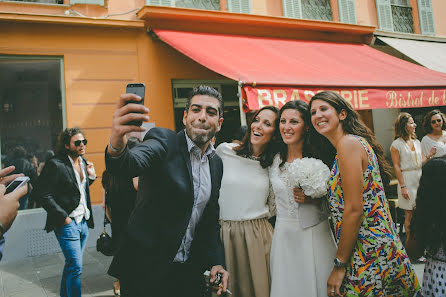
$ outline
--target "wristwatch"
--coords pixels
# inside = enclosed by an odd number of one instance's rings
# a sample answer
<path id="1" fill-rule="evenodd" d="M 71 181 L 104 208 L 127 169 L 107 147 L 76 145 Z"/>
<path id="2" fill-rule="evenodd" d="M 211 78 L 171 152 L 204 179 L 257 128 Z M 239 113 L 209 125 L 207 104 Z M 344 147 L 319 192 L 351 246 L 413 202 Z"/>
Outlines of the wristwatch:
<path id="1" fill-rule="evenodd" d="M 346 268 L 348 265 L 348 263 L 345 263 L 340 260 L 337 258 L 335 258 L 334 261 L 334 266 L 338 268 Z"/>

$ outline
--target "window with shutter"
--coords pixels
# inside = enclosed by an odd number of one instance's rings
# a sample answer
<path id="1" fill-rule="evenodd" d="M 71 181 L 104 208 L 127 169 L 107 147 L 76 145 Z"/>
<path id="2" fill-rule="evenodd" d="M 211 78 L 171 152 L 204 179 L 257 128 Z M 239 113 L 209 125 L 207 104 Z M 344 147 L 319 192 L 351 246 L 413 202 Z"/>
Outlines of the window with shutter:
<path id="1" fill-rule="evenodd" d="M 178 0 L 174 1 L 175 5 L 173 6 L 177 7 L 190 8 L 196 9 L 213 10 L 219 11 L 220 9 L 220 0 Z"/>
<path id="2" fill-rule="evenodd" d="M 220 11 L 220 0 L 146 0 L 146 5 L 153 5 L 162 6 L 177 7 L 197 9 L 212 10 Z"/>
<path id="3" fill-rule="evenodd" d="M 433 17 L 432 4 L 431 0 L 418 0 L 418 8 L 420 21 L 421 33 L 424 34 L 431 35 L 435 35 L 435 30 L 434 21 Z"/>
<path id="4" fill-rule="evenodd" d="M 300 19 L 302 18 L 302 13 L 301 0 L 283 0 L 283 4 L 284 16 L 286 17 Z"/>
<path id="5" fill-rule="evenodd" d="M 242 13 L 251 13 L 251 0 L 228 0 L 228 10 L 229 12 Z"/>
<path id="6" fill-rule="evenodd" d="M 330 0 L 301 0 L 302 12 L 303 18 L 306 19 L 322 20 L 331 21 L 332 19 L 332 11 L 330 3 Z"/>
<path id="7" fill-rule="evenodd" d="M 146 0 L 146 5 L 150 5 L 167 6 L 171 6 L 171 7 L 175 6 L 174 4 L 174 0 Z"/>
<path id="8" fill-rule="evenodd" d="M 391 7 L 393 24 L 393 28 L 395 32 L 410 33 L 414 33 L 413 26 L 412 8 L 409 0 L 391 0 Z"/>
<path id="9" fill-rule="evenodd" d="M 356 17 L 356 13 L 355 0 L 338 0 L 339 12 L 340 17 L 340 21 L 344 23 L 356 24 L 357 22 Z"/>
<path id="10" fill-rule="evenodd" d="M 379 28 L 382 30 L 391 31 L 393 31 L 393 23 L 390 0 L 376 0 L 377 13 L 378 17 Z"/>
<path id="11" fill-rule="evenodd" d="M 17 2 L 30 2 L 37 3 L 54 4 L 64 4 L 63 1 L 64 0 L 10 0 L 8 1 Z M 1 0 L 0 2 L 2 2 Z"/>
<path id="12" fill-rule="evenodd" d="M 70 3 L 71 5 L 76 4 L 93 4 L 102 6 L 106 5 L 104 4 L 104 0 L 70 0 Z"/>

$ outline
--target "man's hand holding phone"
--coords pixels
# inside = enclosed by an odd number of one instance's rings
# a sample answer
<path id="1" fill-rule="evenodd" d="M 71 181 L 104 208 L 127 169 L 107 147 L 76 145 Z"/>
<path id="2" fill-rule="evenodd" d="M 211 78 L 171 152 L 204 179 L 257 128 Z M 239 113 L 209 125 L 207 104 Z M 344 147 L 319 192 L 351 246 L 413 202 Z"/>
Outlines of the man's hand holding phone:
<path id="1" fill-rule="evenodd" d="M 142 104 L 135 103 L 137 102 L 141 102 L 142 98 L 134 93 L 129 93 L 127 94 L 122 94 L 118 102 L 117 107 L 114 113 L 112 129 L 108 149 L 108 153 L 112 156 L 118 156 L 124 149 L 127 143 L 126 134 L 130 132 L 141 132 L 145 131 L 145 128 L 137 125 L 129 125 L 129 122 L 132 123 L 147 121 L 149 120 L 148 114 L 149 109 Z"/>

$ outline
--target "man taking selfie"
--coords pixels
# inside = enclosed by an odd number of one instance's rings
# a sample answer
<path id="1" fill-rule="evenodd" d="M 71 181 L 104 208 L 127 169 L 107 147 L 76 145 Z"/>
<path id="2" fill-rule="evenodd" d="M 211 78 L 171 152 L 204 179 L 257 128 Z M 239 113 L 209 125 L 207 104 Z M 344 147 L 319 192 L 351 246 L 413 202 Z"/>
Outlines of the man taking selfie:
<path id="1" fill-rule="evenodd" d="M 202 296 L 203 282 L 203 272 L 207 269 L 211 269 L 211 278 L 215 279 L 217 273 L 222 273 L 222 285 L 217 294 L 219 295 L 226 290 L 229 274 L 223 269 L 224 255 L 219 233 L 219 212 L 218 199 L 223 169 L 221 160 L 215 153 L 211 140 L 220 129 L 223 121 L 223 104 L 221 95 L 214 89 L 206 86 L 199 86 L 190 94 L 183 117 L 185 129 L 178 133 L 162 128 L 153 128 L 145 135 L 143 143 L 129 150 L 126 145 L 126 134 L 130 132 L 143 132 L 144 127 L 125 125 L 130 121 L 148 121 L 147 108 L 142 105 L 126 102 L 142 100 L 139 96 L 132 94 L 121 95 L 114 117 L 110 141 L 105 155 L 107 169 L 113 173 L 139 177 L 136 206 L 129 220 L 123 242 L 109 269 L 109 274 L 119 278 L 121 282 L 121 296 L 126 297 L 144 296 L 163 297 L 180 296 L 195 297 Z"/>
<path id="2" fill-rule="evenodd" d="M 88 228 L 94 228 L 90 199 L 89 185 L 96 179 L 93 163 L 87 161 L 83 156 L 86 151 L 87 140 L 80 128 L 66 128 L 59 136 L 56 156 L 47 161 L 37 182 L 35 193 L 36 198 L 47 212 L 47 219 L 45 228 L 46 232 L 54 231 L 65 258 L 65 264 L 61 282 L 60 297 L 81 297 L 81 289 L 82 257 L 88 234 Z"/>

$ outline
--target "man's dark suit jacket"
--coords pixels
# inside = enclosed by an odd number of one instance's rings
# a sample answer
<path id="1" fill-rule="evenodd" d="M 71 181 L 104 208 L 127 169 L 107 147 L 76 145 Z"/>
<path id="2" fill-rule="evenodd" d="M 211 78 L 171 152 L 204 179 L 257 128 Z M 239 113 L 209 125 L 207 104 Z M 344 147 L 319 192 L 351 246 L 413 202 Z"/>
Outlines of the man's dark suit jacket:
<path id="1" fill-rule="evenodd" d="M 109 270 L 110 274 L 117 277 L 132 277 L 142 273 L 147 280 L 151 279 L 155 281 L 157 277 L 161 277 L 175 257 L 180 246 L 188 225 L 194 203 L 194 191 L 190 159 L 184 130 L 177 134 L 169 129 L 161 128 L 153 128 L 146 135 L 143 142 L 130 150 L 126 149 L 118 158 L 112 158 L 106 153 L 106 167 L 113 174 L 122 174 L 139 177 L 138 189 L 136 205 L 130 217 L 121 248 L 115 257 Z M 224 253 L 220 239 L 219 210 L 218 200 L 223 170 L 222 160 L 214 153 L 209 161 L 212 188 L 210 198 L 197 226 L 193 239 L 189 261 L 198 266 L 202 271 L 215 265 L 224 265 Z"/>
<path id="2" fill-rule="evenodd" d="M 38 179 L 37 184 L 31 196 L 38 201 L 47 212 L 47 219 L 45 229 L 48 233 L 58 227 L 63 226 L 65 219 L 80 203 L 80 193 L 74 171 L 73 167 L 67 155 L 57 155 L 47 161 Z M 90 228 L 94 228 L 93 214 L 91 208 L 89 185 L 95 180 L 89 179 L 86 170 L 84 173 L 87 179 L 86 186 L 86 198 L 87 206 L 90 211 L 90 217 L 87 223 Z M 88 161 L 81 157 L 86 169 Z"/>

